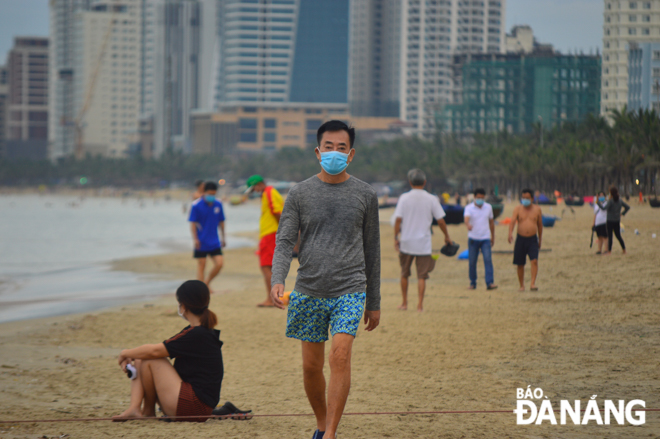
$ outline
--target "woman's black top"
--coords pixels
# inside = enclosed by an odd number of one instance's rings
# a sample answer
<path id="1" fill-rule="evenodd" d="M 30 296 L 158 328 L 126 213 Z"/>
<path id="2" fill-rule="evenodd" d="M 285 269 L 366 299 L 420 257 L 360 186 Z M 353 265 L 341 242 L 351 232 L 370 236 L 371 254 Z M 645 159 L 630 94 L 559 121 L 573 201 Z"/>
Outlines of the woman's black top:
<path id="1" fill-rule="evenodd" d="M 187 326 L 178 334 L 163 342 L 170 357 L 175 359 L 174 368 L 184 382 L 190 383 L 194 392 L 199 400 L 205 404 L 214 408 L 219 402 L 221 386 L 224 371 L 221 348 L 223 343 L 219 340 L 220 330 L 208 329 L 202 326 Z"/>

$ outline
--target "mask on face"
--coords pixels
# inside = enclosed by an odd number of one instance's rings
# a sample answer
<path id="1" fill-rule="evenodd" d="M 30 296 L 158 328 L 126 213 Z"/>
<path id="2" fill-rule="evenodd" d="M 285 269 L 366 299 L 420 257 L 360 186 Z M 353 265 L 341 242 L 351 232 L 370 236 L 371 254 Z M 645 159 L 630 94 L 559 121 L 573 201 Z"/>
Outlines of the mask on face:
<path id="1" fill-rule="evenodd" d="M 338 175 L 346 169 L 348 165 L 347 160 L 349 155 L 336 151 L 329 152 L 320 152 L 321 158 L 321 165 L 325 172 L 331 175 Z"/>
<path id="2" fill-rule="evenodd" d="M 484 203 L 484 199 L 477 198 L 476 200 L 475 198 L 475 204 L 478 206 L 482 206 Z"/>
<path id="3" fill-rule="evenodd" d="M 604 201 L 605 203 L 606 198 L 605 200 L 605 197 L 600 197 L 598 198 L 599 202 L 603 203 Z"/>
<path id="4" fill-rule="evenodd" d="M 531 200 L 527 199 L 522 199 L 521 202 L 524 207 L 527 207 L 531 205 Z"/>
<path id="5" fill-rule="evenodd" d="M 179 305 L 177 312 L 177 314 L 185 320 L 187 321 L 187 320 L 181 310 L 181 305 Z"/>
<path id="6" fill-rule="evenodd" d="M 216 198 L 215 195 L 204 195 L 204 197 L 205 201 L 209 203 L 213 203 L 214 202 Z"/>

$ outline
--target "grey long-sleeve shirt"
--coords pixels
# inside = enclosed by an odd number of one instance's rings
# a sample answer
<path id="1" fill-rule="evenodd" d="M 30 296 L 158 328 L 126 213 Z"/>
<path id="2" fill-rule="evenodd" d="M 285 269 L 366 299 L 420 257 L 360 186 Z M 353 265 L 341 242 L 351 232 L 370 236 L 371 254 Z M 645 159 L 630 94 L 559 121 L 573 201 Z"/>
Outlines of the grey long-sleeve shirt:
<path id="1" fill-rule="evenodd" d="M 602 209 L 607 211 L 607 221 L 616 222 L 620 222 L 621 216 L 626 214 L 630 209 L 630 206 L 626 203 L 620 198 L 615 202 L 612 198 L 605 204 L 597 203 Z M 622 213 L 621 211 L 623 207 L 624 211 Z"/>
<path id="2" fill-rule="evenodd" d="M 366 291 L 366 309 L 370 311 L 380 310 L 380 242 L 378 208 L 378 200 L 375 190 L 369 185 L 352 176 L 347 181 L 337 184 L 325 183 L 315 176 L 295 185 L 289 193 L 280 218 L 272 269 L 272 285 L 284 284 L 290 268 L 293 248 L 300 232 L 299 266 L 295 287 L 296 291 L 313 297 L 332 298 L 351 293 Z"/>

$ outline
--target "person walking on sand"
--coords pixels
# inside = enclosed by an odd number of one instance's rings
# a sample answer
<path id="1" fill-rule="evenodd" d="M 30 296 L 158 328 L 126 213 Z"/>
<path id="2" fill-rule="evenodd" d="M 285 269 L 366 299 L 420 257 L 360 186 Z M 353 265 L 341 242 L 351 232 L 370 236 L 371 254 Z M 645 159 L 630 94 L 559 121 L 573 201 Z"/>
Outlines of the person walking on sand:
<path id="1" fill-rule="evenodd" d="M 276 236 L 282 211 L 284 205 L 284 201 L 280 193 L 274 188 L 266 185 L 263 179 L 260 175 L 254 175 L 247 179 L 247 187 L 257 193 L 261 193 L 261 215 L 259 225 L 260 234 L 259 251 L 259 258 L 261 270 L 266 284 L 267 298 L 264 302 L 256 305 L 260 307 L 272 307 L 274 305 L 270 297 L 273 258 L 276 245 Z"/>
<path id="2" fill-rule="evenodd" d="M 355 130 L 341 121 L 333 120 L 322 124 L 317 133 L 316 156 L 322 168 L 320 173 L 294 186 L 289 193 L 281 216 L 273 262 L 271 299 L 277 307 L 283 309 L 284 284 L 290 267 L 292 252 L 300 231 L 299 266 L 294 290 L 289 297 L 286 336 L 301 340 L 302 346 L 304 388 L 316 418 L 316 428 L 313 439 L 334 439 L 348 397 L 351 380 L 351 356 L 353 344 L 362 315 L 368 331 L 372 331 L 378 326 L 380 318 L 380 238 L 377 193 L 371 186 L 348 174 L 345 170 L 355 156 Z M 329 358 L 330 374 L 326 398 L 326 380 L 323 372 L 325 348 L 329 329 L 332 336 Z"/>
<path id="3" fill-rule="evenodd" d="M 598 248 L 597 255 L 601 255 L 603 244 L 608 237 L 607 230 L 607 211 L 606 207 L 607 201 L 604 192 L 600 191 L 597 196 L 597 201 L 594 205 L 594 218 L 593 229 L 596 234 L 598 242 Z"/>
<path id="4" fill-rule="evenodd" d="M 485 202 L 485 189 L 477 188 L 474 193 L 475 200 L 464 209 L 464 220 L 468 230 L 469 275 L 470 283 L 469 289 L 475 289 L 477 280 L 477 263 L 480 250 L 483 256 L 485 271 L 485 280 L 488 291 L 498 288 L 494 283 L 494 275 L 491 249 L 495 242 L 495 231 L 493 210 L 491 204 Z"/>
<path id="5" fill-rule="evenodd" d="M 223 264 L 222 247 L 226 246 L 225 229 L 225 218 L 222 203 L 216 199 L 217 185 L 213 182 L 206 182 L 204 188 L 204 195 L 192 204 L 189 220 L 194 246 L 193 256 L 197 261 L 197 279 L 204 282 L 210 287 L 210 283 L 221 271 Z M 213 267 L 205 278 L 206 257 L 211 257 Z M 219 228 L 223 237 L 221 241 L 218 235 Z"/>
<path id="6" fill-rule="evenodd" d="M 620 198 L 618 189 L 613 186 L 610 189 L 610 200 L 608 200 L 606 205 L 599 201 L 598 203 L 601 208 L 607 210 L 607 224 L 608 250 L 603 255 L 610 255 L 612 250 L 613 240 L 613 233 L 621 245 L 623 254 L 627 254 L 625 244 L 621 235 L 621 223 L 620 225 L 621 216 L 625 216 L 630 209 L 630 206 Z M 620 211 L 624 208 L 623 212 Z"/>
<path id="7" fill-rule="evenodd" d="M 197 200 L 202 197 L 203 197 L 206 183 L 204 180 L 196 180 L 195 183 L 195 190 L 191 195 L 191 197 L 193 201 Z"/>
<path id="8" fill-rule="evenodd" d="M 536 280 L 538 272 L 538 258 L 542 243 L 542 237 L 543 229 L 541 208 L 537 205 L 532 204 L 534 196 L 532 189 L 523 189 L 521 197 L 521 205 L 515 206 L 509 229 L 508 241 L 510 245 L 513 241 L 513 231 L 516 224 L 518 224 L 517 232 L 517 236 L 514 248 L 514 255 L 513 264 L 517 266 L 517 273 L 520 286 L 519 291 L 525 291 L 524 280 L 524 269 L 528 255 L 531 263 L 531 291 L 537 291 Z"/>
<path id="9" fill-rule="evenodd" d="M 426 183 L 426 175 L 419 169 L 411 169 L 407 175 L 412 190 L 400 196 L 395 210 L 394 239 L 395 250 L 399 253 L 399 260 L 401 268 L 401 277 L 402 305 L 397 308 L 403 310 L 407 310 L 407 295 L 412 263 L 415 260 L 418 282 L 418 303 L 417 310 L 422 313 L 426 281 L 436 265 L 432 255 L 432 225 L 434 217 L 445 237 L 445 243 L 452 245 L 444 219 L 445 213 L 438 198 L 424 190 Z"/>

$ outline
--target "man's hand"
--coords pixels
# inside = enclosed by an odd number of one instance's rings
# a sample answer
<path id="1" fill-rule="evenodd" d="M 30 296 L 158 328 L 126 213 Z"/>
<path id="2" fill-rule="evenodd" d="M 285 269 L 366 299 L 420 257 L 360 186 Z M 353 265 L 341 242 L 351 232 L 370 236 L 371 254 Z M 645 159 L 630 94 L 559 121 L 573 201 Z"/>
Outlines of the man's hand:
<path id="1" fill-rule="evenodd" d="M 400 252 L 400 242 L 399 240 L 395 238 L 394 241 L 394 247 L 396 252 Z"/>
<path id="2" fill-rule="evenodd" d="M 495 239 L 493 236 L 491 239 L 491 247 L 493 247 L 495 243 Z"/>
<path id="3" fill-rule="evenodd" d="M 130 358 L 129 358 L 124 355 L 124 351 L 122 351 L 119 356 L 118 359 L 118 363 L 122 371 L 126 372 L 126 365 L 130 363 Z"/>
<path id="4" fill-rule="evenodd" d="M 511 244 L 513 242 L 513 238 L 511 234 L 509 234 L 508 239 L 508 243 Z"/>
<path id="5" fill-rule="evenodd" d="M 199 250 L 201 246 L 201 242 L 197 239 L 195 239 L 194 242 L 195 249 Z"/>
<path id="6" fill-rule="evenodd" d="M 364 321 L 366 325 L 365 331 L 370 331 L 374 330 L 379 324 L 380 318 L 380 310 L 376 311 L 371 311 L 365 310 L 364 317 Z"/>
<path id="7" fill-rule="evenodd" d="M 450 235 L 446 235 L 445 238 L 445 244 L 450 245 L 450 246 L 453 245 L 453 242 L 449 236 Z"/>
<path id="8" fill-rule="evenodd" d="M 471 223 L 467 222 L 466 224 L 468 231 L 472 231 L 473 227 Z"/>
<path id="9" fill-rule="evenodd" d="M 221 242 L 221 247 L 224 248 L 225 248 L 227 244 L 226 239 L 223 235 Z"/>
<path id="10" fill-rule="evenodd" d="M 282 299 L 284 292 L 284 285 L 282 284 L 277 284 L 272 287 L 270 294 L 270 297 L 275 306 L 276 307 L 280 309 L 285 309 L 284 304 L 281 299 Z"/>
<path id="11" fill-rule="evenodd" d="M 538 245 L 540 251 L 542 244 L 542 240 L 540 236 L 538 240 Z"/>

